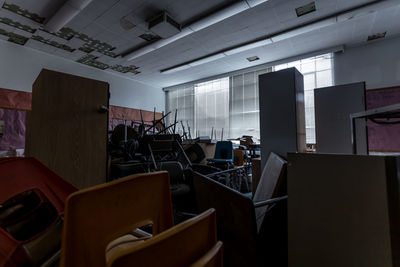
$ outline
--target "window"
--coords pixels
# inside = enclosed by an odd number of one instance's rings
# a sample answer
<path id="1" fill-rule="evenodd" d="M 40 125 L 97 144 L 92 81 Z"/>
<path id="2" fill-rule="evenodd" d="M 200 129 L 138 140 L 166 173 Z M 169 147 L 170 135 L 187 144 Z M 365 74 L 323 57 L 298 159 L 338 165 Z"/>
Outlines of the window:
<path id="1" fill-rule="evenodd" d="M 243 135 L 250 135 L 258 138 L 260 137 L 259 114 L 259 99 L 258 80 L 258 76 L 271 71 L 273 69 L 269 68 L 265 70 L 250 72 L 237 75 L 230 77 L 230 100 L 229 104 L 230 138 L 237 138 Z"/>
<path id="2" fill-rule="evenodd" d="M 222 131 L 224 131 L 225 140 L 229 133 L 229 78 L 227 77 L 202 83 L 195 84 L 194 87 L 195 102 L 194 109 L 195 124 L 196 136 L 211 136 L 211 131 L 220 140 Z"/>
<path id="3" fill-rule="evenodd" d="M 176 131 L 182 135 L 183 134 L 182 125 L 183 123 L 186 132 L 188 132 L 188 124 L 191 129 L 192 138 L 193 136 L 194 115 L 193 111 L 194 103 L 194 85 L 186 85 L 184 86 L 180 86 L 175 89 L 166 92 L 166 108 L 167 112 L 171 112 L 171 114 L 167 116 L 166 120 L 167 125 L 171 125 L 174 121 L 175 117 L 175 112 L 177 109 L 177 120 L 179 123 L 176 126 Z M 180 122 L 181 120 L 182 124 Z"/>
<path id="4" fill-rule="evenodd" d="M 332 63 L 332 53 L 322 55 L 292 62 L 275 66 L 274 69 L 276 71 L 292 67 L 296 67 L 303 75 L 304 79 L 305 112 L 306 130 L 306 142 L 309 144 L 315 144 L 316 141 L 315 136 L 315 124 L 314 101 L 314 88 L 320 88 L 334 85 L 333 84 Z"/>
<path id="5" fill-rule="evenodd" d="M 191 129 L 191 133 L 192 137 L 199 136 L 211 136 L 212 127 L 213 129 L 214 137 L 221 138 L 221 131 L 224 130 L 224 138 L 237 138 L 243 135 L 250 135 L 259 138 L 260 134 L 259 115 L 258 76 L 265 73 L 279 70 L 291 67 L 296 67 L 303 75 L 304 81 L 306 132 L 307 143 L 315 145 L 314 89 L 333 85 L 332 62 L 332 54 L 325 54 L 318 56 L 312 57 L 288 63 L 282 64 L 262 70 L 244 73 L 200 83 L 169 88 L 167 92 L 167 112 L 172 111 L 167 120 L 168 124 L 172 123 L 174 119 L 175 110 L 178 109 L 178 121 L 183 121 L 186 129 L 188 124 Z M 180 123 L 177 127 L 180 133 L 183 134 Z"/>

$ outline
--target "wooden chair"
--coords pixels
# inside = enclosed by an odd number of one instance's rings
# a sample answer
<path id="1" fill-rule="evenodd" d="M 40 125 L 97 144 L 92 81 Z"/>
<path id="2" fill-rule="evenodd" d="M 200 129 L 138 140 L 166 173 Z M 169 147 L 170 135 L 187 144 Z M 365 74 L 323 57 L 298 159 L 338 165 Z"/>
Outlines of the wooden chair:
<path id="1" fill-rule="evenodd" d="M 202 257 L 194 263 L 189 266 L 191 267 L 216 267 L 223 266 L 223 243 L 219 240 L 209 252 L 208 252 Z"/>
<path id="2" fill-rule="evenodd" d="M 111 267 L 123 267 L 130 266 L 145 267 L 149 266 L 156 267 L 186 267 L 192 264 L 198 264 L 196 266 L 222 266 L 222 243 L 217 243 L 216 228 L 216 218 L 214 209 L 209 209 L 201 214 L 182 223 L 132 247 L 113 256 L 107 264 Z M 215 247 L 216 243 L 219 246 Z M 205 265 L 198 265 L 203 263 Z"/>
<path id="3" fill-rule="evenodd" d="M 79 191 L 70 195 L 67 200 L 65 211 L 62 248 L 61 266 L 70 266 L 74 267 L 85 266 L 94 266 L 99 267 L 106 266 L 106 257 L 105 253 L 107 245 L 112 241 L 141 226 L 152 224 L 152 230 L 153 236 L 173 226 L 173 220 L 169 176 L 167 172 L 156 172 L 154 173 L 138 174 L 126 177 L 115 181 Z"/>

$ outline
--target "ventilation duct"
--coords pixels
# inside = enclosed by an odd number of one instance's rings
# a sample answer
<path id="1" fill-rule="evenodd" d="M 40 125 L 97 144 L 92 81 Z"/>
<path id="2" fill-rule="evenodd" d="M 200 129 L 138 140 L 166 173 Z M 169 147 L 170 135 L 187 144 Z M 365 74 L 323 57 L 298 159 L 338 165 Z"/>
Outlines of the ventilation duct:
<path id="1" fill-rule="evenodd" d="M 348 12 L 346 12 L 337 16 L 337 22 L 342 22 L 360 17 L 376 12 L 380 10 L 387 9 L 400 4 L 399 0 L 388 0 L 384 1 L 380 0 L 382 1 L 375 1 L 372 3 L 370 3 L 361 7 Z"/>
<path id="2" fill-rule="evenodd" d="M 93 0 L 68 0 L 45 24 L 44 27 L 47 30 L 51 32 L 57 32 L 62 28 L 77 15 Z"/>
<path id="3" fill-rule="evenodd" d="M 147 46 L 143 47 L 128 54 L 123 57 L 129 61 L 144 55 L 154 50 L 162 47 L 178 40 L 188 35 L 201 30 L 224 20 L 242 12 L 246 10 L 268 1 L 269 0 L 242 0 L 231 5 L 204 18 L 197 21 L 183 28 L 181 32 L 169 38 L 163 39 L 155 42 Z M 150 45 L 151 49 L 148 49 Z"/>
<path id="4" fill-rule="evenodd" d="M 381 10 L 394 7 L 400 5 L 399 0 L 385 0 L 377 2 L 347 11 L 339 13 L 330 17 L 311 23 L 277 34 L 266 37 L 265 39 L 257 40 L 229 49 L 219 52 L 219 55 L 223 54 L 227 56 L 235 54 L 255 48 L 267 45 L 272 43 L 281 41 L 301 35 L 306 33 L 324 28 L 340 22 L 343 22 L 356 17 L 360 17 Z M 184 63 L 185 69 L 189 67 L 195 66 L 221 58 L 222 57 L 216 58 L 214 54 L 207 56 Z M 176 71 L 181 65 L 177 65 L 161 71 L 163 73 L 171 73 Z"/>

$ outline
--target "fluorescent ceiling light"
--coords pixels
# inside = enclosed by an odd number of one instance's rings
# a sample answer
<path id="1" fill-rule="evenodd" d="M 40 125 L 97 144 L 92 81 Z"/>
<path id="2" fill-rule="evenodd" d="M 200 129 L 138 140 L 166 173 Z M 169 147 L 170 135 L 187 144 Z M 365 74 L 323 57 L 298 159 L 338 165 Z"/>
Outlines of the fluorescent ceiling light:
<path id="1" fill-rule="evenodd" d="M 225 54 L 221 53 L 220 54 L 212 55 L 213 56 L 208 56 L 204 58 L 202 58 L 198 60 L 193 61 L 188 64 L 189 65 L 192 67 L 200 65 L 217 60 L 222 58 L 225 57 Z"/>
<path id="2" fill-rule="evenodd" d="M 355 10 L 342 14 L 337 16 L 337 22 L 342 22 L 356 18 L 357 18 L 376 12 L 380 10 L 386 9 L 398 6 L 400 5 L 400 2 L 397 0 L 388 0 L 384 1 L 380 1 Z"/>
<path id="3" fill-rule="evenodd" d="M 256 6 L 265 2 L 268 2 L 268 0 L 246 0 L 247 3 L 251 8 Z"/>
<path id="4" fill-rule="evenodd" d="M 336 22 L 336 17 L 332 17 L 324 20 L 301 27 L 298 28 L 284 33 L 273 36 L 271 38 L 273 42 L 276 42 L 284 40 L 295 37 L 299 35 L 307 33 L 316 30 L 329 26 L 334 25 Z"/>
<path id="5" fill-rule="evenodd" d="M 44 28 L 52 32 L 57 32 L 61 29 L 70 21 L 84 9 L 92 0 L 69 0 L 51 17 L 49 21 L 45 23 Z"/>
<path id="6" fill-rule="evenodd" d="M 182 65 L 177 67 L 169 68 L 170 69 L 161 70 L 160 72 L 164 74 L 168 74 L 180 71 L 187 69 L 191 67 L 190 65 L 186 64 L 187 65 Z"/>
<path id="7" fill-rule="evenodd" d="M 255 48 L 270 44 L 272 43 L 272 40 L 268 38 L 263 40 L 253 42 L 239 47 L 227 50 L 223 52 L 226 55 L 231 55 L 239 53 L 245 51 Z"/>

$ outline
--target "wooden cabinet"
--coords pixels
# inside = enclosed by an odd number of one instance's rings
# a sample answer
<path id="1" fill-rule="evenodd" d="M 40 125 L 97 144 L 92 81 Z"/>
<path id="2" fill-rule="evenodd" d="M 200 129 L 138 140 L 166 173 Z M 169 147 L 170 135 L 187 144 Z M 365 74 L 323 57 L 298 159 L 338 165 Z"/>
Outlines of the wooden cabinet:
<path id="1" fill-rule="evenodd" d="M 109 94 L 109 87 L 108 83 L 49 70 L 43 69 L 33 84 L 32 93 L 32 111 L 27 114 L 26 155 L 31 156 L 38 159 L 61 176 L 79 188 L 83 188 L 106 182 L 107 164 L 107 141 L 108 113 L 105 108 L 101 111 L 101 107 L 108 108 Z"/>

